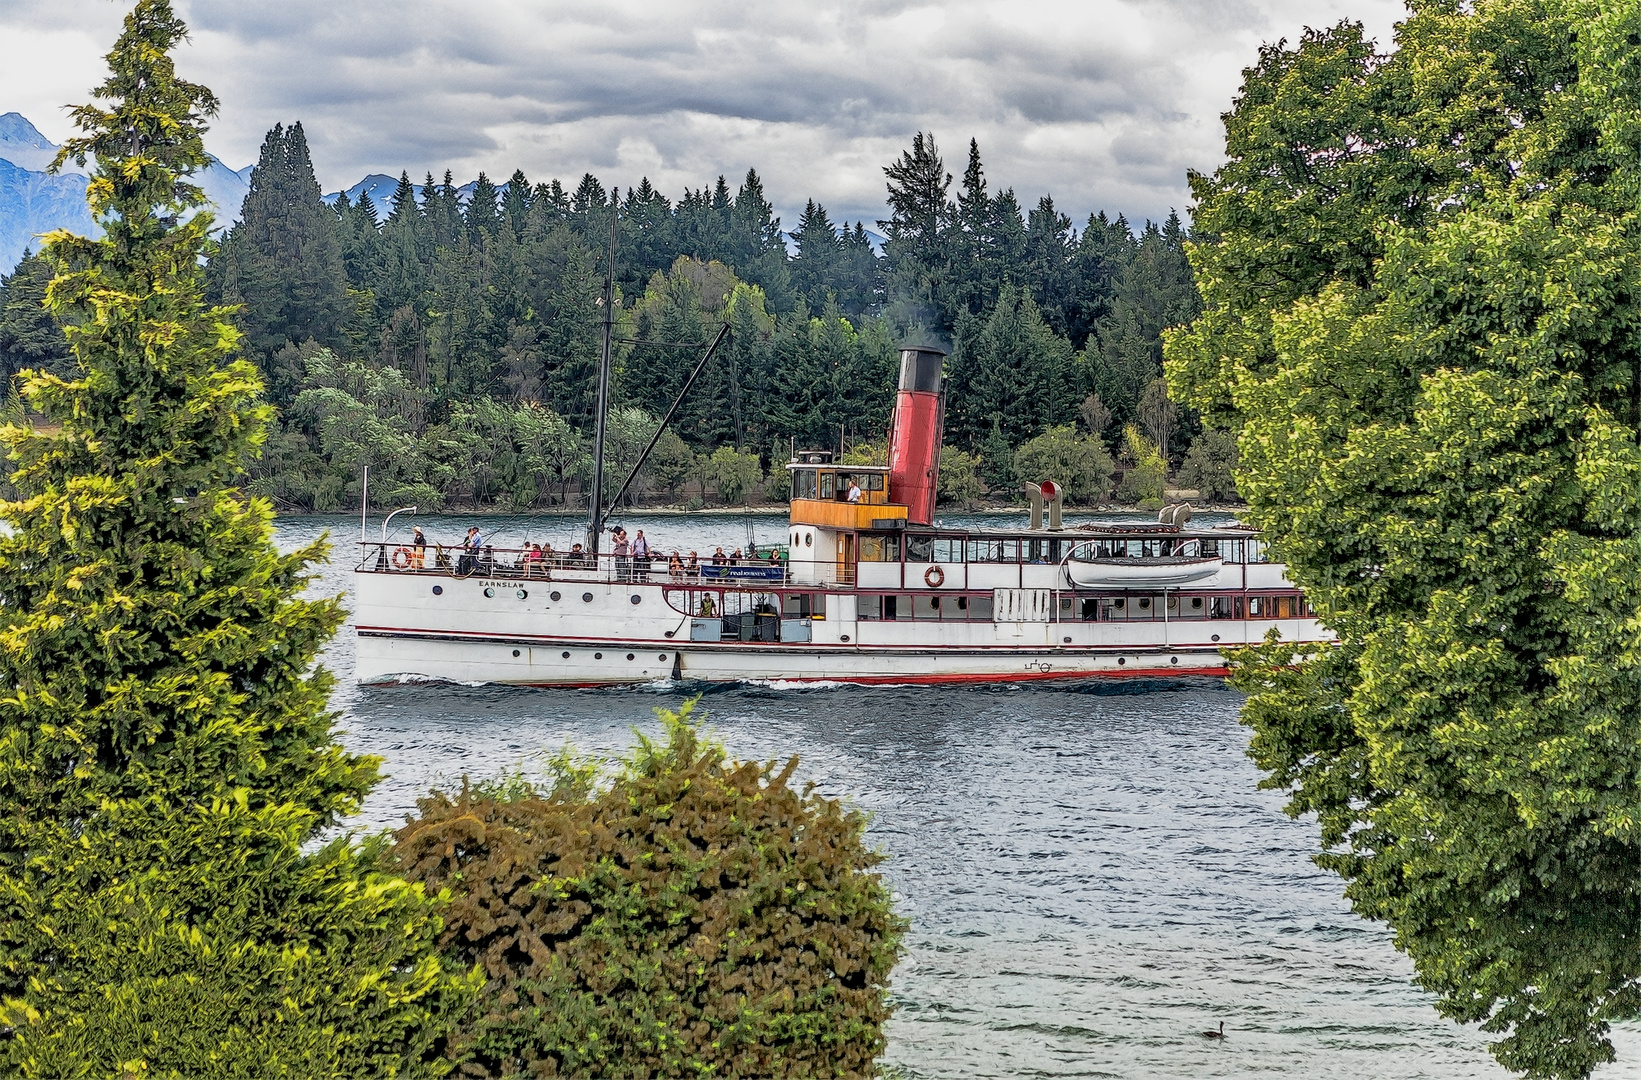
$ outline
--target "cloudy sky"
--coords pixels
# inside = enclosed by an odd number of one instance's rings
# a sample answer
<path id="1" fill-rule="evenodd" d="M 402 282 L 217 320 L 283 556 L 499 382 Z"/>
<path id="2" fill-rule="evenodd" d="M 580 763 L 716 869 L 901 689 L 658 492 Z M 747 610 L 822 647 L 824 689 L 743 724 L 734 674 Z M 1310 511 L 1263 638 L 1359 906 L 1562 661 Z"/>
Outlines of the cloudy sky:
<path id="1" fill-rule="evenodd" d="M 179 60 L 184 74 L 214 88 L 224 105 L 207 144 L 232 167 L 253 162 L 264 131 L 277 121 L 303 120 L 324 189 L 344 188 L 369 172 L 506 176 L 521 167 L 533 182 L 557 176 L 570 185 L 586 170 L 624 188 L 646 175 L 669 195 L 756 167 L 789 228 L 808 196 L 822 201 L 837 218 L 874 220 L 883 214 L 883 169 L 919 130 L 935 132 L 951 172 L 961 175 L 969 137 L 977 137 L 993 188 L 1014 187 L 1024 203 L 1047 191 L 1076 219 L 1100 209 L 1151 219 L 1188 204 L 1184 172 L 1214 167 L 1222 150 L 1219 120 L 1260 43 L 1350 17 L 1386 41 L 1402 5 L 1384 0 L 1169 0 L 998 3 L 841 0 L 775 3 L 618 0 L 177 0 L 194 36 Z M 0 112 L 19 110 L 55 141 L 69 134 L 63 105 L 86 100 L 126 6 L 113 0 L 0 0 Z"/>

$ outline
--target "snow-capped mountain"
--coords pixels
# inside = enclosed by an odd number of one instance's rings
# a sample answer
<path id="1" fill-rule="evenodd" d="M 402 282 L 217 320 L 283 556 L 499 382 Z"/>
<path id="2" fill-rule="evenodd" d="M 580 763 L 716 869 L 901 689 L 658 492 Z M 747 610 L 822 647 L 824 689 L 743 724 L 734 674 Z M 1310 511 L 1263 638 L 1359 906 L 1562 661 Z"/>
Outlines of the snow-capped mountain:
<path id="1" fill-rule="evenodd" d="M 87 171 L 68 161 L 58 175 L 45 172 L 59 149 L 18 112 L 0 114 L 0 273 L 8 273 L 26 249 L 39 250 L 39 236 L 60 227 L 94 237 L 99 231 L 86 206 Z M 209 167 L 197 179 L 216 209 L 217 221 L 225 225 L 237 218 L 249 185 L 251 166 L 235 171 L 213 158 Z"/>

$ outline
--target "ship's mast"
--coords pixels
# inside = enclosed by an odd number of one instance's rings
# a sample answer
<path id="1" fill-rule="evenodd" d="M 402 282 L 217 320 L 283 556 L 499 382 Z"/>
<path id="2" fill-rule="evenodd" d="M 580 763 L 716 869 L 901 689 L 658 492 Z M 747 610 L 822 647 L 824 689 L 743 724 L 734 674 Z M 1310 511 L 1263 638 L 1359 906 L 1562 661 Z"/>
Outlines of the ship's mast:
<path id="1" fill-rule="evenodd" d="M 612 189 L 610 205 L 611 215 L 608 256 L 608 271 L 603 300 L 604 313 L 595 423 L 595 440 L 592 485 L 589 503 L 590 514 L 586 548 L 587 552 L 596 557 L 600 551 L 600 541 L 604 519 L 603 502 L 603 466 L 608 412 L 613 340 L 614 271 L 617 229 L 617 206 L 616 190 Z"/>

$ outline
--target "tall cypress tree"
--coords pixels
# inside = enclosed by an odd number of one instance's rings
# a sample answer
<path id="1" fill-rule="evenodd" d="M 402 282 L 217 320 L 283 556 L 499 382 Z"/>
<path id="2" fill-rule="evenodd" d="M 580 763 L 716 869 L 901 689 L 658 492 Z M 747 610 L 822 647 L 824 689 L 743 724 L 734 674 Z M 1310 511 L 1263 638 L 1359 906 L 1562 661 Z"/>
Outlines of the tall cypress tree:
<path id="1" fill-rule="evenodd" d="M 262 445 L 270 415 L 254 367 L 232 357 L 237 339 L 226 308 L 206 306 L 200 261 L 213 223 L 192 175 L 206 166 L 202 120 L 217 108 L 210 90 L 176 79 L 169 52 L 186 34 L 165 0 L 139 0 L 108 60 L 112 75 L 74 116 L 82 132 L 63 155 L 97 162 L 89 197 L 103 240 L 53 233 L 45 253 L 57 271 L 48 296 L 76 354 L 78 377 L 33 376 L 23 393 L 58 429 L 6 426 L 20 499 L 0 505 L 0 731 L 0 1027 L 0 1071 L 12 1076 L 211 1075 L 411 1076 L 438 1072 L 444 994 L 460 993 L 430 949 L 439 922 L 418 889 L 371 871 L 376 856 L 341 839 L 314 848 L 321 833 L 355 811 L 377 777 L 377 760 L 348 754 L 336 741 L 325 699 L 332 680 L 313 660 L 342 619 L 335 600 L 301 598 L 321 546 L 282 556 L 272 543 L 270 507 L 231 486 Z"/>

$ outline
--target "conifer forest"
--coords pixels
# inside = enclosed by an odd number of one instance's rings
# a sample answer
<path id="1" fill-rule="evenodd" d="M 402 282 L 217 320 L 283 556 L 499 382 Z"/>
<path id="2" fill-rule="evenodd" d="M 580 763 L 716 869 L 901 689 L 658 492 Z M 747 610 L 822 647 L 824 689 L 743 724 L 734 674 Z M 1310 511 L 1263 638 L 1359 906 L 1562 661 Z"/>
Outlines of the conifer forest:
<path id="1" fill-rule="evenodd" d="M 944 498 L 968 504 L 989 491 L 1009 500 L 1041 468 L 1057 471 L 1080 501 L 1159 499 L 1169 470 L 1210 497 L 1232 497 L 1230 440 L 1169 403 L 1161 374 L 1161 330 L 1190 320 L 1200 308 L 1178 216 L 1140 226 L 1099 213 L 1077 224 L 1044 195 L 1033 204 L 989 186 L 979 147 L 972 139 L 958 180 L 931 135 L 921 135 L 887 168 L 885 221 L 842 223 L 811 199 L 795 227 L 782 224 L 757 173 L 668 197 L 647 181 L 619 191 L 586 174 L 576 184 L 534 183 L 521 172 L 459 191 L 452 176 L 401 179 L 389 206 L 322 197 L 301 123 L 268 131 L 238 223 L 220 234 L 206 268 L 211 300 L 236 307 L 242 353 L 259 367 L 279 417 L 249 485 L 284 511 L 334 511 L 358 505 L 362 468 L 370 466 L 372 504 L 535 510 L 580 507 L 589 470 L 612 213 L 615 218 L 615 348 L 606 473 L 619 485 L 721 324 L 730 327 L 627 497 L 683 505 L 784 497 L 784 460 L 792 445 L 881 451 L 901 345 L 935 343 L 949 352 Z M 63 333 L 39 305 L 51 272 L 39 256 L 25 256 L 0 294 L 0 365 L 5 373 L 69 363 Z"/>

